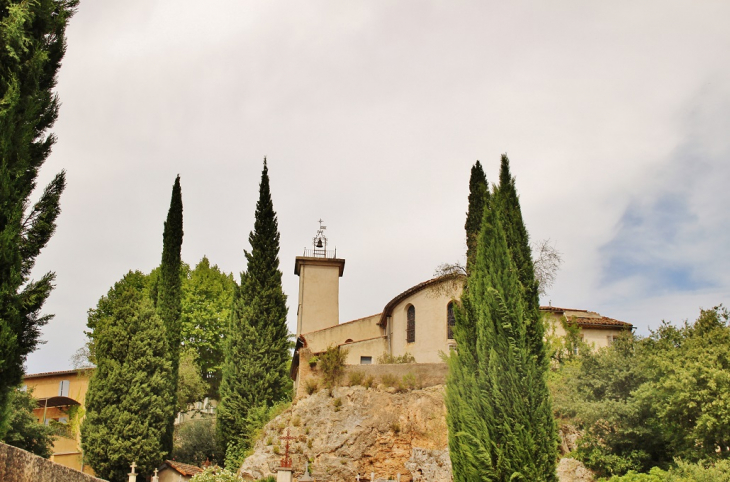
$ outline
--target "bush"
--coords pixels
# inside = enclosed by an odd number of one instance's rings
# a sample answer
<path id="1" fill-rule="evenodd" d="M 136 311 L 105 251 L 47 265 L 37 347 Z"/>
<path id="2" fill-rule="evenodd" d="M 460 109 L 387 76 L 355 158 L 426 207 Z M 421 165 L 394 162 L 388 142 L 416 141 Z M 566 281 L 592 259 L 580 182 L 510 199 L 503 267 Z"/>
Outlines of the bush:
<path id="1" fill-rule="evenodd" d="M 306 379 L 304 383 L 305 391 L 306 391 L 308 395 L 312 395 L 314 393 L 319 389 L 319 383 L 317 379 L 313 377 L 309 377 L 311 378 Z"/>
<path id="2" fill-rule="evenodd" d="M 360 371 L 354 371 L 349 373 L 349 385 L 351 386 L 362 385 L 364 378 L 364 373 Z"/>
<path id="3" fill-rule="evenodd" d="M 403 376 L 402 381 L 402 386 L 406 389 L 412 390 L 421 387 L 415 375 L 410 372 Z"/>
<path id="4" fill-rule="evenodd" d="M 175 426 L 174 439 L 174 445 L 172 455 L 173 459 L 177 461 L 197 466 L 201 465 L 207 460 L 215 464 L 223 463 L 224 459 L 222 451 L 217 445 L 216 441 L 215 426 L 215 419 L 211 417 L 206 418 L 196 419 Z"/>
<path id="5" fill-rule="evenodd" d="M 730 462 L 727 460 L 721 460 L 714 463 L 687 463 L 677 459 L 676 465 L 666 471 L 656 467 L 652 468 L 648 474 L 636 473 L 633 470 L 622 476 L 615 476 L 609 479 L 608 482 L 730 482 Z"/>
<path id="6" fill-rule="evenodd" d="M 207 468 L 200 473 L 191 478 L 191 482 L 241 482 L 241 479 L 237 477 L 235 473 L 231 471 L 215 466 Z"/>
<path id="7" fill-rule="evenodd" d="M 379 357 L 378 356 L 377 363 L 380 364 L 397 364 L 416 363 L 415 357 L 407 352 L 400 356 L 395 356 L 385 353 Z"/>
<path id="8" fill-rule="evenodd" d="M 347 356 L 348 350 L 340 348 L 336 346 L 330 346 L 320 357 L 319 368 L 322 373 L 323 381 L 326 388 L 330 389 L 338 384 L 344 372 L 345 361 Z"/>
<path id="9" fill-rule="evenodd" d="M 399 388 L 400 386 L 398 378 L 392 374 L 386 373 L 381 376 L 381 381 L 384 386 L 389 387 L 394 387 Z"/>
<path id="10" fill-rule="evenodd" d="M 364 380 L 362 384 L 365 388 L 369 389 L 370 388 L 374 385 L 375 380 L 373 376 L 369 375 L 364 379 Z"/>
<path id="11" fill-rule="evenodd" d="M 308 361 L 310 368 L 314 368 L 320 360 L 318 356 L 314 355 Z"/>
<path id="12" fill-rule="evenodd" d="M 334 409 L 336 412 L 340 411 L 340 410 L 342 406 L 342 401 L 339 397 L 334 399 L 333 400 L 333 405 Z"/>

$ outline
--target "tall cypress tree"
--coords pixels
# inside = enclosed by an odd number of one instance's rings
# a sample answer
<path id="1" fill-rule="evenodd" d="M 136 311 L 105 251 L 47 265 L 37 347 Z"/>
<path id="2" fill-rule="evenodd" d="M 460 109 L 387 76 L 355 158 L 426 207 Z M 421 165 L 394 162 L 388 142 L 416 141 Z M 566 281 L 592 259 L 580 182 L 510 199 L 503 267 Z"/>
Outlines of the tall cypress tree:
<path id="1" fill-rule="evenodd" d="M 58 116 L 59 101 L 53 90 L 56 84 L 56 76 L 66 49 L 65 28 L 77 5 L 77 0 L 40 0 L 34 1 L 0 0 L 0 139 L 0 438 L 8 427 L 8 403 L 10 391 L 21 382 L 24 360 L 37 346 L 40 329 L 52 316 L 39 313 L 52 288 L 55 274 L 50 272 L 33 282 L 29 279 L 35 260 L 54 232 L 56 219 L 60 212 L 59 199 L 65 185 L 65 175 L 63 171 L 55 176 L 34 205 L 30 207 L 29 198 L 35 188 L 38 173 L 49 154 L 56 139 L 49 131 Z"/>
<path id="2" fill-rule="evenodd" d="M 164 442 L 164 446 L 168 453 L 172 451 L 173 436 L 178 378 L 179 357 L 181 340 L 181 310 L 182 282 L 180 274 L 181 268 L 181 250 L 183 239 L 183 209 L 181 192 L 180 179 L 178 174 L 173 185 L 170 205 L 163 232 L 163 248 L 159 282 L 157 286 L 157 311 L 163 323 L 168 347 L 168 355 L 171 366 L 169 389 L 170 404 L 168 412 L 168 422 Z"/>
<path id="3" fill-rule="evenodd" d="M 533 322 L 531 309 L 515 262 L 506 227 L 509 222 L 502 209 L 503 203 L 492 202 L 485 210 L 474 259 L 462 300 L 465 308 L 457 312 L 455 335 L 458 350 L 449 360 L 450 369 L 446 400 L 448 411 L 449 443 L 455 481 L 491 480 L 498 481 L 517 480 L 554 481 L 557 441 L 545 379 L 545 364 L 535 355 L 528 329 Z"/>
<path id="4" fill-rule="evenodd" d="M 489 200 L 489 189 L 487 179 L 481 164 L 478 160 L 471 169 L 469 184 L 468 208 L 465 225 L 467 253 L 467 272 L 476 254 L 476 245 L 481 226 L 484 210 Z"/>
<path id="5" fill-rule="evenodd" d="M 246 445 L 249 441 L 246 419 L 250 409 L 264 405 L 268 406 L 289 396 L 291 385 L 287 369 L 289 357 L 286 298 L 282 289 L 278 258 L 280 237 L 277 218 L 271 198 L 267 164 L 265 159 L 259 187 L 259 198 L 256 205 L 254 229 L 249 236 L 251 252 L 245 251 L 247 270 L 241 274 L 241 284 L 234 296 L 233 307 L 224 349 L 224 360 L 220 390 L 221 400 L 217 413 L 217 429 L 221 447 L 227 447 L 230 442 Z"/>
<path id="6" fill-rule="evenodd" d="M 129 272 L 99 302 L 96 308 L 89 311 L 89 323 L 96 350 L 96 367 L 86 395 L 86 416 L 81 428 L 82 444 L 85 458 L 99 477 L 113 481 L 125 480 L 131 463 L 136 462 L 142 475 L 149 475 L 159 466 L 167 452 L 163 443 L 169 417 L 169 384 L 171 368 L 163 324 L 144 289 L 147 281 L 146 276 L 139 272 Z"/>

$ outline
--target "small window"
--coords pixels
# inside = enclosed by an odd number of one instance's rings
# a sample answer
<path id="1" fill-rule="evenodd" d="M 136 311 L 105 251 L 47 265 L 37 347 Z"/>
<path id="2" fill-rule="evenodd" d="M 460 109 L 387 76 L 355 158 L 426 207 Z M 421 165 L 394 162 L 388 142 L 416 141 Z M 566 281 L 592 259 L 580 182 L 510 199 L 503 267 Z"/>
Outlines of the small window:
<path id="1" fill-rule="evenodd" d="M 448 345 L 449 349 L 449 352 L 452 353 L 456 351 L 456 345 L 454 344 L 450 344 Z"/>
<path id="2" fill-rule="evenodd" d="M 68 380 L 63 380 L 59 382 L 59 389 L 58 396 L 68 397 L 69 395 L 69 389 L 70 381 Z"/>
<path id="3" fill-rule="evenodd" d="M 453 302 L 450 302 L 447 306 L 447 339 L 454 339 L 454 333 L 455 319 Z"/>
<path id="4" fill-rule="evenodd" d="M 361 356 L 360 359 L 360 364 L 363 365 L 368 365 L 372 364 L 372 357 L 370 356 Z"/>
<path id="5" fill-rule="evenodd" d="M 59 423 L 66 424 L 68 423 L 68 418 L 66 417 L 59 417 L 58 420 Z"/>
<path id="6" fill-rule="evenodd" d="M 407 343 L 415 343 L 415 307 L 412 305 L 410 305 L 407 310 Z"/>

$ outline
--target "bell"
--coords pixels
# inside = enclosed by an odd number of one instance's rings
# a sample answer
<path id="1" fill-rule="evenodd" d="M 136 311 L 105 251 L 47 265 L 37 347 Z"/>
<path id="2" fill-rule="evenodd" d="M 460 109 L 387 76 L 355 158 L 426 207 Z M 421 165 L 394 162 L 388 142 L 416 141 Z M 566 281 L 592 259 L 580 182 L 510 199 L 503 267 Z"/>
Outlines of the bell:
<path id="1" fill-rule="evenodd" d="M 317 243 L 316 247 L 318 248 L 322 248 L 323 246 L 322 240 L 320 237 L 317 241 Z"/>

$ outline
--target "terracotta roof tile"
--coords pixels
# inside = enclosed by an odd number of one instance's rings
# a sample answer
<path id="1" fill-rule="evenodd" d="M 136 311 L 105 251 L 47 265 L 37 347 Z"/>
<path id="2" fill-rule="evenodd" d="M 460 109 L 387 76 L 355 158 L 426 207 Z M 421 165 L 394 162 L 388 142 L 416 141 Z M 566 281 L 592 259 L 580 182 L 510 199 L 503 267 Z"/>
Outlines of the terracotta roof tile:
<path id="1" fill-rule="evenodd" d="M 603 317 L 571 317 L 571 321 L 574 322 L 580 326 L 598 326 L 628 328 L 633 327 L 633 324 L 617 320 L 602 316 Z"/>
<path id="2" fill-rule="evenodd" d="M 174 461 L 170 460 L 166 460 L 165 463 L 170 467 L 175 470 L 179 473 L 185 476 L 193 476 L 203 471 L 203 469 L 192 465 Z"/>
<path id="3" fill-rule="evenodd" d="M 571 311 L 580 312 L 586 312 L 589 310 L 581 309 L 563 308 L 551 306 L 540 306 L 540 311 L 559 312 Z"/>

